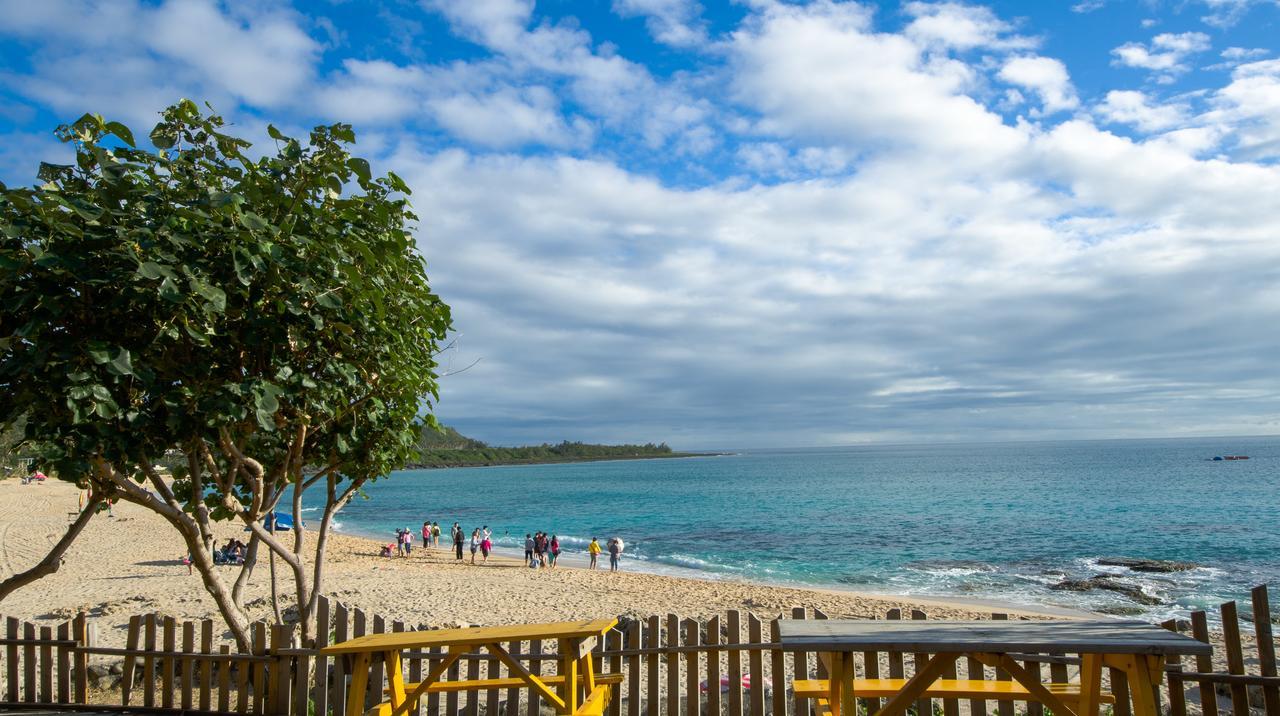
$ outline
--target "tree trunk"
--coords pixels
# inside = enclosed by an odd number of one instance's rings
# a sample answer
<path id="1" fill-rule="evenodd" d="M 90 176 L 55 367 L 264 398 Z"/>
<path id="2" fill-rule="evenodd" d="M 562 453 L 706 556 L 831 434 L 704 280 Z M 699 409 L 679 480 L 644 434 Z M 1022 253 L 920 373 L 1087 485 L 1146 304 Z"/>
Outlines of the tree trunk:
<path id="1" fill-rule="evenodd" d="M 103 502 L 101 497 L 91 497 L 63 536 L 40 562 L 26 571 L 14 574 L 0 583 L 0 602 L 17 590 L 57 571 L 66 552 L 83 530 Z"/>

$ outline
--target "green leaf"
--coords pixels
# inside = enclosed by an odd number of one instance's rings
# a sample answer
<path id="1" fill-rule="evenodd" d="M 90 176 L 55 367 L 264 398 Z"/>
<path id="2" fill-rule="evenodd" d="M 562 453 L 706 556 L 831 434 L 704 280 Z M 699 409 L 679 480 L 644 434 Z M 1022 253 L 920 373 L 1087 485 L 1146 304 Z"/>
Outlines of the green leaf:
<path id="1" fill-rule="evenodd" d="M 252 230 L 261 230 L 269 228 L 271 225 L 264 218 L 253 212 L 249 211 L 245 211 L 240 216 L 240 223 L 246 228 Z"/>
<path id="2" fill-rule="evenodd" d="M 172 278 L 166 277 L 161 283 L 159 287 L 159 295 L 165 300 L 177 303 L 182 301 L 183 295 L 178 285 Z"/>
<path id="3" fill-rule="evenodd" d="M 130 353 L 127 349 L 121 348 L 111 360 L 106 364 L 109 372 L 121 376 L 134 374 L 132 366 Z"/>
<path id="4" fill-rule="evenodd" d="M 105 348 L 89 348 L 87 351 L 88 354 L 95 363 L 100 365 L 109 362 L 112 358 L 109 350 Z"/>
<path id="5" fill-rule="evenodd" d="M 131 147 L 136 147 L 135 142 L 131 131 L 128 127 L 121 123 L 112 121 L 106 123 L 105 128 L 107 131 L 119 138 Z"/>
<path id="6" fill-rule="evenodd" d="M 140 265 L 137 274 L 146 279 L 153 280 L 162 278 L 173 272 L 167 270 L 156 262 L 148 261 Z"/>
<path id="7" fill-rule="evenodd" d="M 366 182 L 370 180 L 371 176 L 370 164 L 364 159 L 354 157 L 347 160 L 346 166 L 354 172 L 361 180 Z"/>
<path id="8" fill-rule="evenodd" d="M 174 147 L 177 142 L 177 135 L 164 123 L 159 123 L 148 136 L 155 147 L 161 150 L 168 150 Z"/>

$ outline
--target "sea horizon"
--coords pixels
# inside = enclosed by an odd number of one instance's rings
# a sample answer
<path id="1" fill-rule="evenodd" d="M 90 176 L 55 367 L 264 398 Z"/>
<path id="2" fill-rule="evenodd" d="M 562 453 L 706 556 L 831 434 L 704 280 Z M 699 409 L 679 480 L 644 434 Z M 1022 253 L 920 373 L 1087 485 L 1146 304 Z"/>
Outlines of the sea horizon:
<path id="1" fill-rule="evenodd" d="M 424 518 L 440 522 L 445 534 L 455 520 L 467 530 L 488 523 L 500 548 L 519 557 L 524 534 L 539 528 L 558 533 L 568 555 L 580 553 L 591 537 L 623 536 L 628 542 L 625 568 L 681 576 L 1036 608 L 1087 611 L 1157 620 L 1174 617 L 1230 599 L 1248 599 L 1248 588 L 1280 576 L 1280 540 L 1265 528 L 1280 516 L 1265 496 L 1276 492 L 1280 439 L 1270 436 L 1033 441 L 753 449 L 699 459 L 630 460 L 401 471 L 367 488 L 369 499 L 351 503 L 338 518 L 340 531 L 386 541 L 397 527 L 419 531 Z M 1098 563 L 1113 557 L 1182 561 L 1194 565 L 1176 572 L 1151 573 Z M 1108 587 L 1079 592 L 1054 587 L 1104 576 Z M 1249 454 L 1250 461 L 1212 461 L 1214 455 Z M 1234 503 L 1220 499 L 1228 490 L 1238 493 Z"/>

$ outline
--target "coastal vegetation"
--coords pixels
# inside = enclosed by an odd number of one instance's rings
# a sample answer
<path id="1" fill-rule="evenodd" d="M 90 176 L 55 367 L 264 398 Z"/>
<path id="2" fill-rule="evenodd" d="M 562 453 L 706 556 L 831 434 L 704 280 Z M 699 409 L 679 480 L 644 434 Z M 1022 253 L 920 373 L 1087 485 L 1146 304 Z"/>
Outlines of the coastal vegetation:
<path id="1" fill-rule="evenodd" d="M 312 639 L 317 601 L 323 591 L 325 543 L 335 514 L 368 483 L 413 459 L 423 420 L 437 396 L 436 353 L 451 324 L 449 308 L 432 292 L 410 228 L 409 189 L 397 175 L 374 176 L 368 162 L 348 153 L 356 137 L 348 124 L 317 127 L 302 142 L 268 126 L 275 150 L 251 154 L 249 142 L 225 133 L 223 120 L 186 99 L 168 108 L 149 136 L 154 149 L 139 148 L 129 127 L 89 114 L 56 132 L 76 152 L 74 165 L 41 164 L 37 188 L 0 188 L 0 393 L 0 428 L 26 418 L 24 435 L 38 467 L 88 489 L 89 498 L 65 534 L 36 566 L 0 582 L 0 597 L 57 570 L 63 554 L 106 500 L 130 502 L 157 514 L 172 528 L 242 651 L 251 646 L 243 590 L 262 546 L 284 563 L 305 644 Z M 213 523 L 224 521 L 250 530 L 249 556 L 233 580 L 214 568 Z M 324 494 L 322 518 L 304 543 L 301 516 L 303 493 L 311 488 Z M 275 511 L 292 510 L 295 529 L 279 535 L 263 523 Z M 166 458 L 177 463 L 171 479 L 159 467 Z"/>
<path id="2" fill-rule="evenodd" d="M 445 426 L 439 431 L 424 428 L 418 442 L 419 455 L 408 464 L 408 468 L 432 468 L 578 462 L 608 460 L 689 457 L 697 453 L 676 452 L 664 443 L 606 445 L 567 441 L 556 444 L 510 447 L 491 446 L 482 441 L 464 436 L 451 427 Z"/>

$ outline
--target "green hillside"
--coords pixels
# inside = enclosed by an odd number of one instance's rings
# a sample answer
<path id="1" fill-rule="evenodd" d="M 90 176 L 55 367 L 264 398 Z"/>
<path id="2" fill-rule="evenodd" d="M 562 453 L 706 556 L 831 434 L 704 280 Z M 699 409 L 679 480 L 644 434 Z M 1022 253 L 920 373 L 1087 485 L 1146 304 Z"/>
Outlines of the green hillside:
<path id="1" fill-rule="evenodd" d="M 450 427 L 442 425 L 442 431 L 424 428 L 418 440 L 419 460 L 409 463 L 408 468 L 432 468 L 574 462 L 604 460 L 688 457 L 697 454 L 676 452 L 664 443 L 605 445 L 566 441 L 557 444 L 511 447 L 491 446 L 481 441 L 466 437 Z"/>

